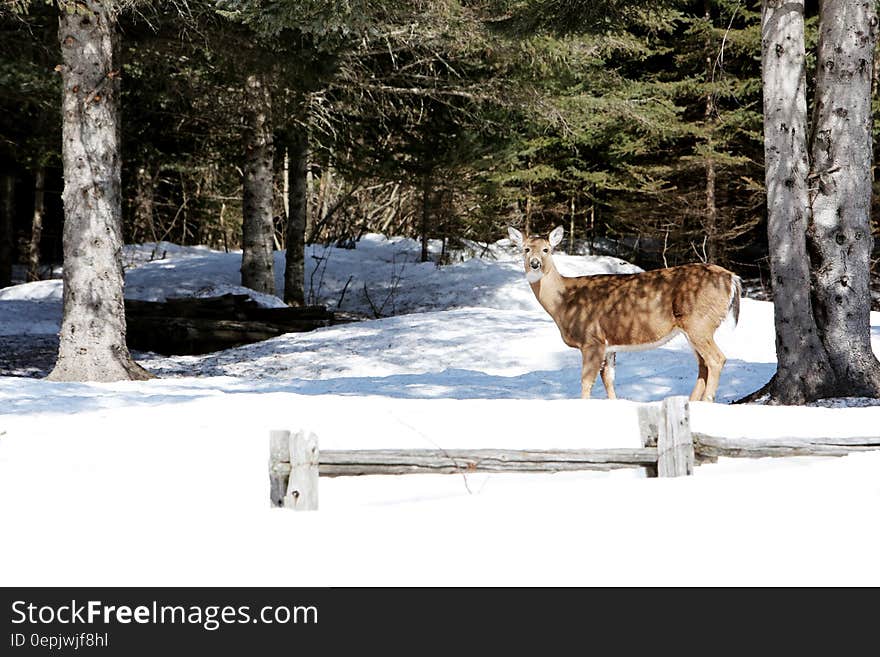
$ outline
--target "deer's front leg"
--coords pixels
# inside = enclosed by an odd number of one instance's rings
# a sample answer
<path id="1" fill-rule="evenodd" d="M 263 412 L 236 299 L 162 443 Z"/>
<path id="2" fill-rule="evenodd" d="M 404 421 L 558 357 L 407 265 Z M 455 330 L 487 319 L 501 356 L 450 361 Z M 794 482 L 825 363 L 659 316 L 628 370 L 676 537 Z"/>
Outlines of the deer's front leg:
<path id="1" fill-rule="evenodd" d="M 582 347 L 582 371 L 581 375 L 582 383 L 582 399 L 589 399 L 591 395 L 591 390 L 604 360 L 605 354 L 605 349 L 603 345 L 597 346 Z"/>

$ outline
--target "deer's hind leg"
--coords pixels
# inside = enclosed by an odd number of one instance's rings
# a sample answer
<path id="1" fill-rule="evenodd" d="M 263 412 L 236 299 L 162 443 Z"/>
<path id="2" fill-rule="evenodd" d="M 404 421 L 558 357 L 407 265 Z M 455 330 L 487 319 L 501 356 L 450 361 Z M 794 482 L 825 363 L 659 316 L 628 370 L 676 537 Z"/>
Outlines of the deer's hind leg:
<path id="1" fill-rule="evenodd" d="M 616 357 L 616 352 L 606 350 L 604 359 L 600 368 L 601 377 L 606 390 L 607 398 L 610 400 L 617 399 L 616 393 L 614 388 Z"/>
<path id="2" fill-rule="evenodd" d="M 695 354 L 698 362 L 698 377 L 694 387 L 690 396 L 690 401 L 701 401 L 705 393 L 708 374 L 708 370 L 706 362 L 699 352 L 695 350 Z"/>
<path id="3" fill-rule="evenodd" d="M 703 375 L 703 368 L 700 369 L 700 376 L 691 397 L 692 400 L 714 401 L 719 383 L 721 371 L 726 361 L 726 358 L 710 334 L 705 337 L 700 337 L 689 334 L 691 344 L 698 355 L 698 359 L 705 364 L 705 387 L 702 395 L 698 400 L 694 396 L 701 385 L 700 380 Z"/>

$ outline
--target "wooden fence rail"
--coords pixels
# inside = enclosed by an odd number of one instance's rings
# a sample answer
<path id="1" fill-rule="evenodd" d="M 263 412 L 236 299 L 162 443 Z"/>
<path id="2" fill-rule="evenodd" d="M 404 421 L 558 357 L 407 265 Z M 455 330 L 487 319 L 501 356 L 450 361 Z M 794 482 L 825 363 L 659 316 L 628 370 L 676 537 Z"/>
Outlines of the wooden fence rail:
<path id="1" fill-rule="evenodd" d="M 476 472 L 552 472 L 644 467 L 650 476 L 673 477 L 693 474 L 695 463 L 714 460 L 718 457 L 842 456 L 854 451 L 880 449 L 880 436 L 836 438 L 803 438 L 791 437 L 761 440 L 742 438 L 721 438 L 691 431 L 687 397 L 670 397 L 659 406 L 639 407 L 639 423 L 643 448 L 570 449 L 565 450 L 441 449 L 407 449 L 339 450 L 319 452 L 317 437 L 303 432 L 272 431 L 270 437 L 270 499 L 272 506 L 304 510 L 318 509 L 318 477 L 415 474 L 452 474 Z"/>

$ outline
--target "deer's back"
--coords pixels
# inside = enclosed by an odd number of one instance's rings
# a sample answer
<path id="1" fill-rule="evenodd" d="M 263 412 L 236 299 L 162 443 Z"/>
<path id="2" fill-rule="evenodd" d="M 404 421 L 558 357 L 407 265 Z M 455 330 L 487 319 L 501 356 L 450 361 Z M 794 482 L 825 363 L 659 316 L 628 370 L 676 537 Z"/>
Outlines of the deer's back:
<path id="1" fill-rule="evenodd" d="M 585 276 L 566 279 L 562 320 L 568 327 L 566 341 L 602 342 L 611 345 L 632 345 L 660 343 L 677 330 L 687 331 L 695 327 L 708 327 L 713 331 L 722 323 L 727 314 L 731 296 L 732 273 L 717 265 L 698 263 L 655 270 L 634 274 Z"/>

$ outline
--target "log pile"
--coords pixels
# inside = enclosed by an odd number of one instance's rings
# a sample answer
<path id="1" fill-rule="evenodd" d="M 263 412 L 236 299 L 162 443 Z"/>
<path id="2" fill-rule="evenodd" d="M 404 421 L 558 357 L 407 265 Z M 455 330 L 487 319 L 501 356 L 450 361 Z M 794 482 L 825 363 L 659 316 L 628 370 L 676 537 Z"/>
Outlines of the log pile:
<path id="1" fill-rule="evenodd" d="M 246 295 L 227 294 L 219 297 L 201 298 L 170 298 L 163 302 L 126 300 L 127 342 L 130 349 L 169 355 L 202 354 L 269 339 L 286 333 L 310 331 L 320 327 L 355 321 L 363 318 L 351 313 L 332 312 L 321 306 L 266 308 L 260 306 Z"/>

